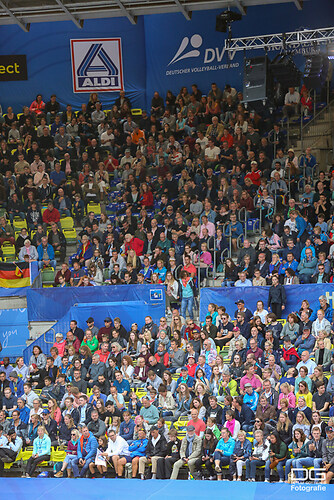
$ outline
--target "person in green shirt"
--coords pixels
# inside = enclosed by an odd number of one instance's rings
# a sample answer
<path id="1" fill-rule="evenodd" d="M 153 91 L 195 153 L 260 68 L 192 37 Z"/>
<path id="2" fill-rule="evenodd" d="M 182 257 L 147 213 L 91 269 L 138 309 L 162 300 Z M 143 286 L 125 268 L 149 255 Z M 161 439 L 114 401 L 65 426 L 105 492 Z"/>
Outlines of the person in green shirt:
<path id="1" fill-rule="evenodd" d="M 81 344 L 81 346 L 88 346 L 91 351 L 91 352 L 93 355 L 98 348 L 98 341 L 96 337 L 92 335 L 92 334 L 91 330 L 87 329 L 85 335 L 85 336 Z"/>

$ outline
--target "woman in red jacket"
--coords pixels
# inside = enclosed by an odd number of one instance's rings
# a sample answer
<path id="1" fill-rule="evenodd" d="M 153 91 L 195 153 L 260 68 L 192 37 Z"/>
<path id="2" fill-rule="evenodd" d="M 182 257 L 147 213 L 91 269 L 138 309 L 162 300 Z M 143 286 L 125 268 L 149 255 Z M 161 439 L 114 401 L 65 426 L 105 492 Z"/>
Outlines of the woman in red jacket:
<path id="1" fill-rule="evenodd" d="M 42 95 L 40 94 L 39 93 L 36 97 L 35 101 L 33 101 L 29 108 L 30 112 L 35 114 L 38 116 L 44 113 L 45 108 L 45 104 L 42 99 Z"/>
<path id="2" fill-rule="evenodd" d="M 149 208 L 153 207 L 154 200 L 153 199 L 153 195 L 151 191 L 148 187 L 146 183 L 142 183 L 140 192 L 141 194 L 140 202 L 143 208 Z"/>

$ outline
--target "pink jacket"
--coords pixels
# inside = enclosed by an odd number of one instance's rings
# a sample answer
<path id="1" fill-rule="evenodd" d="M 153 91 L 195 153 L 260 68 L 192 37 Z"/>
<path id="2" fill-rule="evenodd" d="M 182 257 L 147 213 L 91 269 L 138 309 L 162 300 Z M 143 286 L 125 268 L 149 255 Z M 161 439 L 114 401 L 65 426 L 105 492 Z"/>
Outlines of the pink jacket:
<path id="1" fill-rule="evenodd" d="M 291 392 L 287 395 L 286 395 L 282 393 L 279 394 L 279 399 L 278 406 L 279 410 L 281 408 L 280 404 L 280 400 L 283 399 L 287 399 L 288 401 L 288 406 L 291 408 L 295 408 L 296 406 L 296 398 L 293 392 Z"/>

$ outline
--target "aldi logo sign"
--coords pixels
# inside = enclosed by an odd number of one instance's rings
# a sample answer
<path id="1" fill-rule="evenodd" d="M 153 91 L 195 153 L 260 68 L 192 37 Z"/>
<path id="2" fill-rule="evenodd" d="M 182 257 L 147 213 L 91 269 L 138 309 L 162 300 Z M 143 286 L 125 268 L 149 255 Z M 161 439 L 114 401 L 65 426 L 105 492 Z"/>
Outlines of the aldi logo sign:
<path id="1" fill-rule="evenodd" d="M 123 72 L 122 61 L 121 38 L 106 38 L 104 39 L 78 39 L 70 41 L 71 45 L 72 74 L 73 82 L 73 89 L 75 93 L 84 92 L 102 92 L 119 91 L 123 90 Z"/>

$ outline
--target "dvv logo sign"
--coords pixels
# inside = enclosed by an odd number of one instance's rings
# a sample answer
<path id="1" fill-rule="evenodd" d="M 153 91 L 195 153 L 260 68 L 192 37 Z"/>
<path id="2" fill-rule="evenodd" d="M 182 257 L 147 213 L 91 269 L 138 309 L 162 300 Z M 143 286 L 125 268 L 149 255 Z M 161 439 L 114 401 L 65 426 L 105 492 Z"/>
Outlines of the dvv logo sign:
<path id="1" fill-rule="evenodd" d="M 117 91 L 123 90 L 123 70 L 122 63 L 121 38 L 108 38 L 106 39 L 85 39 L 71 40 L 71 50 L 73 89 L 76 93 L 80 92 Z"/>
<path id="2" fill-rule="evenodd" d="M 224 45 L 217 47 L 207 47 L 201 34 L 196 33 L 190 36 L 184 36 L 176 49 L 176 51 L 167 66 L 166 72 L 166 76 L 171 76 L 192 73 L 215 71 L 219 71 L 224 69 L 239 68 L 239 62 L 232 63 L 226 60 L 226 64 L 222 62 L 225 54 L 225 49 Z"/>

